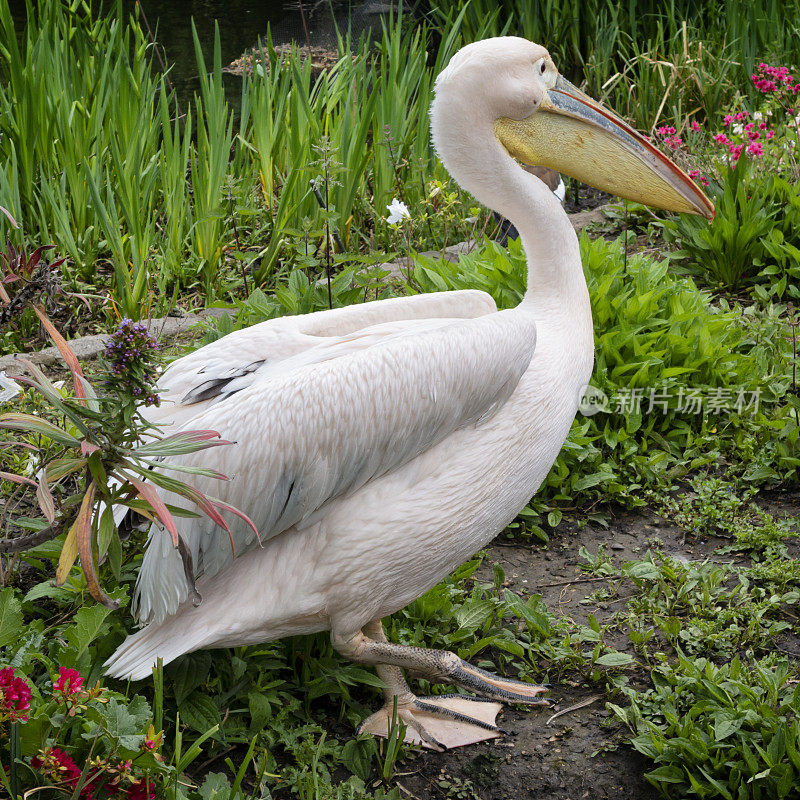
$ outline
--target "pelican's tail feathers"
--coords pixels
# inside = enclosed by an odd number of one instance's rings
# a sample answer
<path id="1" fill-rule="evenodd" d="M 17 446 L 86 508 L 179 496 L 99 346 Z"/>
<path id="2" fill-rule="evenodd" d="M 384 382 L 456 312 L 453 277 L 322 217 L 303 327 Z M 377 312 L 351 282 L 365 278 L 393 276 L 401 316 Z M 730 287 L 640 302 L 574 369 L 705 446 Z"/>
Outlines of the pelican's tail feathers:
<path id="1" fill-rule="evenodd" d="M 129 635 L 104 664 L 106 675 L 120 679 L 141 680 L 149 677 L 159 657 L 166 664 L 185 654 L 203 646 L 198 632 L 193 632 L 190 627 L 184 625 L 182 630 L 175 622 L 177 617 L 173 617 L 160 624 L 151 623 L 136 633 Z"/>

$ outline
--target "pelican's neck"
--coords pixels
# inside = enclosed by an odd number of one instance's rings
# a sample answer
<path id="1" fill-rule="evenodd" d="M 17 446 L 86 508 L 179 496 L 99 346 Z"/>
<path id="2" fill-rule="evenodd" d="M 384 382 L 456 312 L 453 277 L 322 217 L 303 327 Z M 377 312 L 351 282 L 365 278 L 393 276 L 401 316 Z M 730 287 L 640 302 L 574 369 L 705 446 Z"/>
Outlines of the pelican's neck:
<path id="1" fill-rule="evenodd" d="M 554 195 L 540 180 L 523 170 L 508 154 L 494 135 L 493 124 L 459 126 L 456 135 L 449 135 L 441 123 L 448 115 L 436 114 L 433 127 L 434 140 L 441 159 L 454 179 L 482 203 L 512 222 L 520 234 L 527 259 L 528 274 L 526 291 L 522 304 L 542 317 L 567 315 L 570 319 L 587 318 L 591 326 L 591 315 L 588 293 L 582 269 L 577 236 L 567 215 Z"/>

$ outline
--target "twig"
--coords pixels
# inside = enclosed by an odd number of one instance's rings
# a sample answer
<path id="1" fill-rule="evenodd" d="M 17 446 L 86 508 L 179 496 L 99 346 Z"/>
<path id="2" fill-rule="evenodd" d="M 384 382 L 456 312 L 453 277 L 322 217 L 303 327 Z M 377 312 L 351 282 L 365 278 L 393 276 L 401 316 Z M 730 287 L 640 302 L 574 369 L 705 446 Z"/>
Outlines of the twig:
<path id="1" fill-rule="evenodd" d="M 236 224 L 232 194 L 229 186 L 228 188 L 230 213 L 234 231 L 237 251 L 241 253 L 242 251 L 238 231 Z M 242 260 L 240 263 L 245 294 L 246 298 L 250 294 L 247 281 L 247 276 L 245 267 Z"/>
<path id="2" fill-rule="evenodd" d="M 539 587 L 551 587 L 564 586 L 572 584 L 577 584 L 601 581 L 610 580 L 612 576 L 599 576 L 597 577 L 585 578 L 542 584 L 538 584 Z"/>
<path id="3" fill-rule="evenodd" d="M 51 525 L 39 531 L 25 536 L 17 537 L 0 541 L 0 553 L 15 553 L 25 551 L 51 540 L 55 538 L 74 521 L 74 517 L 66 519 L 62 518 Z"/>
<path id="4" fill-rule="evenodd" d="M 564 715 L 588 706 L 592 704 L 603 697 L 603 695 L 593 695 L 586 699 L 570 706 L 554 714 L 546 721 L 546 725 L 550 725 L 555 719 Z"/>
<path id="5" fill-rule="evenodd" d="M 302 25 L 303 28 L 307 46 L 309 51 L 309 58 L 310 56 L 311 46 L 309 33 L 306 22 L 305 12 L 302 0 L 298 0 L 300 10 Z"/>

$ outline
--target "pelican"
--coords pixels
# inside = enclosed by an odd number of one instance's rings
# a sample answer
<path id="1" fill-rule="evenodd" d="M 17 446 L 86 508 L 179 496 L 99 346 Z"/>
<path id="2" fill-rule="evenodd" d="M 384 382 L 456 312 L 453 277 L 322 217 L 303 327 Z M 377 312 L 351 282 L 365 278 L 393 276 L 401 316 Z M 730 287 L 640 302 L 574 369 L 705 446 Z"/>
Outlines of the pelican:
<path id="1" fill-rule="evenodd" d="M 713 217 L 714 205 L 684 173 L 627 124 L 560 76 L 546 48 L 521 38 L 500 37 L 469 44 L 456 53 L 438 77 L 430 113 L 434 146 L 453 178 L 480 201 L 511 221 L 520 232 L 528 263 L 527 292 L 517 308 L 499 311 L 489 294 L 468 290 L 391 299 L 267 322 L 231 334 L 175 361 L 158 382 L 163 404 L 150 418 L 167 430 L 211 428 L 236 444 L 187 456 L 184 463 L 213 468 L 232 477 L 222 488 L 210 478 L 196 477 L 195 486 L 239 508 L 254 521 L 260 539 L 244 524 L 231 525 L 236 552 L 208 519 L 193 517 L 176 520 L 196 568 L 198 599 L 166 532 L 153 525 L 136 585 L 133 608 L 144 628 L 128 637 L 105 665 L 110 676 L 145 679 L 159 656 L 166 663 L 192 650 L 262 643 L 290 635 L 329 631 L 333 646 L 344 657 L 375 668 L 385 687 L 385 706 L 362 722 L 362 729 L 385 737 L 395 708 L 410 741 L 441 750 L 501 735 L 495 723 L 501 701 L 541 705 L 546 687 L 497 676 L 468 664 L 455 654 L 388 642 L 380 621 L 420 596 L 500 533 L 534 495 L 555 460 L 568 433 L 593 367 L 593 325 L 577 237 L 556 196 L 519 163 L 543 165 L 615 194 L 664 209 Z M 406 682 L 403 669 L 477 694 L 416 697 Z"/>

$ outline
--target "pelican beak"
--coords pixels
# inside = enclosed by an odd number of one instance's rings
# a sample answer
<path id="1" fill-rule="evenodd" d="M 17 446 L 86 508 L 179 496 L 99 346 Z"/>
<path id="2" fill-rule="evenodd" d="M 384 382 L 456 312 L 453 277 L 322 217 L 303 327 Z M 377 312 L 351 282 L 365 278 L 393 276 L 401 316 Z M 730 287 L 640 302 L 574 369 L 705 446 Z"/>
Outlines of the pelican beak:
<path id="1" fill-rule="evenodd" d="M 554 87 L 547 92 L 536 112 L 524 120 L 501 118 L 495 121 L 495 135 L 512 156 L 526 164 L 548 167 L 602 190 L 623 198 L 670 211 L 698 214 L 710 219 L 714 217 L 715 207 L 701 189 L 674 163 L 621 119 L 559 76 Z"/>

